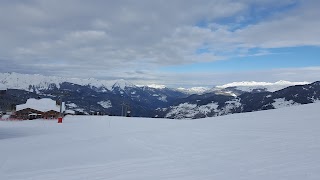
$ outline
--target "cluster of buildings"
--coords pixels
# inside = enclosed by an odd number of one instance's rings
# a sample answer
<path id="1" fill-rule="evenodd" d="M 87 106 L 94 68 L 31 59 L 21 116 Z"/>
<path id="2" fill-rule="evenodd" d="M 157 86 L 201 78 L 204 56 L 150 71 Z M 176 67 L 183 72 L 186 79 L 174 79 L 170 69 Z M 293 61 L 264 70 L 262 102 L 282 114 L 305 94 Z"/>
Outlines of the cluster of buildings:
<path id="1" fill-rule="evenodd" d="M 41 118 L 46 119 L 56 119 L 59 117 L 63 116 L 66 111 L 65 103 L 64 102 L 60 103 L 60 101 L 56 101 L 49 98 L 43 98 L 41 99 L 29 98 L 25 104 L 16 105 L 15 109 L 11 112 L 10 117 L 16 119 L 20 119 L 25 120 L 29 119 L 29 120 Z"/>

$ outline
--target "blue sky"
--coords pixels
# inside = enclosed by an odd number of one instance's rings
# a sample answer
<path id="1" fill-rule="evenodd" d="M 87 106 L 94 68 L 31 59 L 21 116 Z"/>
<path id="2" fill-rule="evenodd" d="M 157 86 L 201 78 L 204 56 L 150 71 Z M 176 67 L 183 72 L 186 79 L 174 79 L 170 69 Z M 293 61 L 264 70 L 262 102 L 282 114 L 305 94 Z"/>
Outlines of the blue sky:
<path id="1" fill-rule="evenodd" d="M 281 48 L 272 49 L 268 49 L 268 53 L 264 55 L 257 55 L 241 57 L 232 57 L 222 60 L 212 62 L 202 63 L 196 63 L 185 65 L 174 66 L 168 67 L 163 68 L 164 71 L 175 72 L 199 72 L 203 71 L 226 72 L 232 72 L 239 71 L 237 72 L 245 71 L 260 70 L 264 70 L 282 68 L 288 68 L 311 67 L 320 66 L 320 48 L 311 46 L 302 46 L 304 47 Z M 255 55 L 255 49 L 251 52 Z"/>
<path id="2" fill-rule="evenodd" d="M 208 86 L 236 81 L 276 81 L 280 80 L 301 81 L 313 81 L 320 80 L 320 50 L 320 22 L 318 18 L 320 14 L 320 0 L 238 0 L 200 0 L 196 1 L 174 0 L 167 1 L 145 0 L 134 1 L 126 0 L 120 1 L 52 0 L 0 1 L 0 72 L 11 72 L 85 78 L 89 77 L 108 80 L 125 79 L 137 84 L 162 84 L 170 86 Z"/>

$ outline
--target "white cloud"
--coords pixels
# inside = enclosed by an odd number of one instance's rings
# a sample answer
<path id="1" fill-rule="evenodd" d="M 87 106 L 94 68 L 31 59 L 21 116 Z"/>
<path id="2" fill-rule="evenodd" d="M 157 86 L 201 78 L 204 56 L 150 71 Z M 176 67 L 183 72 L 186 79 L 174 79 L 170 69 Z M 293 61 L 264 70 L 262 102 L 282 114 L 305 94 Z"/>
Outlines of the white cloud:
<path id="1" fill-rule="evenodd" d="M 262 70 L 256 71 L 234 72 L 222 72 L 218 73 L 214 72 L 201 72 L 187 73 L 165 72 L 167 73 L 159 72 L 144 72 L 143 76 L 150 77 L 142 80 L 139 78 L 131 80 L 139 84 L 143 84 L 143 82 L 149 83 L 162 84 L 166 85 L 168 87 L 187 87 L 185 88 L 200 86 L 208 87 L 212 87 L 216 85 L 221 85 L 233 82 L 252 81 L 275 82 L 280 80 L 291 81 L 298 81 L 302 82 L 305 81 L 310 82 L 319 81 L 320 73 L 320 67 L 309 67 L 305 68 L 286 68 L 280 69 Z"/>
<path id="2" fill-rule="evenodd" d="M 111 78 L 152 79 L 157 79 L 159 67 L 220 60 L 233 56 L 242 56 L 263 55 L 271 53 L 265 48 L 288 47 L 306 45 L 319 45 L 319 15 L 318 8 L 320 4 L 316 1 L 284 0 L 285 1 L 267 0 L 258 1 L 252 0 L 233 1 L 229 0 L 208 0 L 186 1 L 181 0 L 169 1 L 152 1 L 148 0 L 134 1 L 98 1 L 72 0 L 64 1 L 50 0 L 46 1 L 38 0 L 23 1 L 13 0 L 0 2 L 0 36 L 1 40 L 0 45 L 1 63 L 0 71 L 11 71 L 69 76 L 87 76 Z M 286 6 L 295 6 L 283 13 L 277 11 L 266 18 L 246 25 L 259 11 L 266 12 L 288 7 Z M 258 52 L 250 55 L 249 48 L 263 48 Z M 200 53 L 196 52 L 203 47 L 205 51 Z M 147 78 L 145 72 L 153 72 Z M 205 22 L 202 26 L 199 22 Z"/>
<path id="3" fill-rule="evenodd" d="M 286 14 L 282 14 L 269 21 L 265 22 L 261 22 L 257 24 L 249 26 L 236 32 L 236 34 L 239 38 L 239 41 L 248 47 L 275 48 L 284 47 L 307 46 L 305 45 L 314 46 L 320 46 L 320 37 L 316 34 L 320 34 L 320 21 L 316 18 L 320 16 L 318 8 L 320 4 L 319 2 L 313 1 L 314 2 L 309 4 L 307 0 L 303 6 L 299 8 Z"/>

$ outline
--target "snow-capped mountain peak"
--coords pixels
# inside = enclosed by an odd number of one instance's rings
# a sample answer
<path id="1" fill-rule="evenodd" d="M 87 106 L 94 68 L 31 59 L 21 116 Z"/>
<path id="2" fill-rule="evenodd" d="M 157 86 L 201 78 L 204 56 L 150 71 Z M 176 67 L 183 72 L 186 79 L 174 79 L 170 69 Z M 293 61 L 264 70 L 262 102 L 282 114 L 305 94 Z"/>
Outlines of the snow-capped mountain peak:
<path id="1" fill-rule="evenodd" d="M 123 90 L 127 87 L 137 87 L 135 85 L 123 79 L 119 79 L 121 80 L 117 80 L 112 87 L 112 89 L 115 89 L 117 87 Z"/>
<path id="2" fill-rule="evenodd" d="M 209 88 L 205 87 L 198 87 L 184 88 L 181 87 L 177 88 L 178 91 L 189 94 L 201 94 L 209 90 Z"/>
<path id="3" fill-rule="evenodd" d="M 215 87 L 218 89 L 223 89 L 231 87 L 235 87 L 239 90 L 243 91 L 247 91 L 249 92 L 253 90 L 254 89 L 262 88 L 267 90 L 268 91 L 273 92 L 290 86 L 299 85 L 303 85 L 311 83 L 309 82 L 293 82 L 282 80 L 272 83 L 273 82 L 262 82 L 250 81 L 234 82 L 218 86 Z"/>
<path id="4" fill-rule="evenodd" d="M 3 87 L 3 89 L 20 89 L 30 91 L 32 91 L 32 87 L 38 90 L 48 89 L 53 83 L 57 88 L 59 88 L 61 83 L 66 82 L 67 82 L 80 85 L 100 88 L 102 87 L 106 89 L 111 90 L 115 87 L 119 87 L 120 89 L 124 89 L 124 87 L 134 87 L 136 86 L 129 82 L 122 79 L 114 81 L 110 80 L 102 80 L 91 78 L 84 79 L 76 78 L 68 78 L 53 76 L 47 76 L 36 74 L 23 74 L 17 73 L 11 72 L 13 73 L 0 73 L 0 83 Z"/>
<path id="5" fill-rule="evenodd" d="M 2 90 L 6 90 L 7 89 L 5 85 L 1 84 L 0 85 L 0 92 Z"/>
<path id="6" fill-rule="evenodd" d="M 59 87 L 59 84 L 65 81 L 66 81 L 66 79 L 59 77 L 51 76 L 47 76 L 36 74 L 32 75 L 15 73 L 14 72 L 12 73 L 0 73 L 0 83 L 3 84 L 6 88 L 11 89 L 19 89 L 30 90 L 30 86 L 34 86 L 38 89 L 44 89 L 48 88 L 50 84 L 56 84 L 57 87 Z"/>
<path id="7" fill-rule="evenodd" d="M 164 85 L 155 84 L 151 84 L 149 85 L 145 85 L 148 87 L 156 89 L 163 89 L 167 87 Z"/>

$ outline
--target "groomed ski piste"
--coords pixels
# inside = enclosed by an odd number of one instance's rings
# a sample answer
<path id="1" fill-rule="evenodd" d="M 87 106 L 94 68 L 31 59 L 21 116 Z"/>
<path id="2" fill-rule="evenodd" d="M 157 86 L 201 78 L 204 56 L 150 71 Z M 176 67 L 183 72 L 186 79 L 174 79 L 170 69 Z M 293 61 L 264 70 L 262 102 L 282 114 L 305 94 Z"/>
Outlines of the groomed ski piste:
<path id="1" fill-rule="evenodd" d="M 307 105 L 264 111 L 193 120 L 180 120 L 112 117 L 104 116 L 67 116 L 61 125 L 52 120 L 12 121 L 0 121 L 0 180 L 9 180 L 109 180 L 210 180 L 214 179 L 225 180 L 314 180 L 320 180 L 320 102 Z"/>

